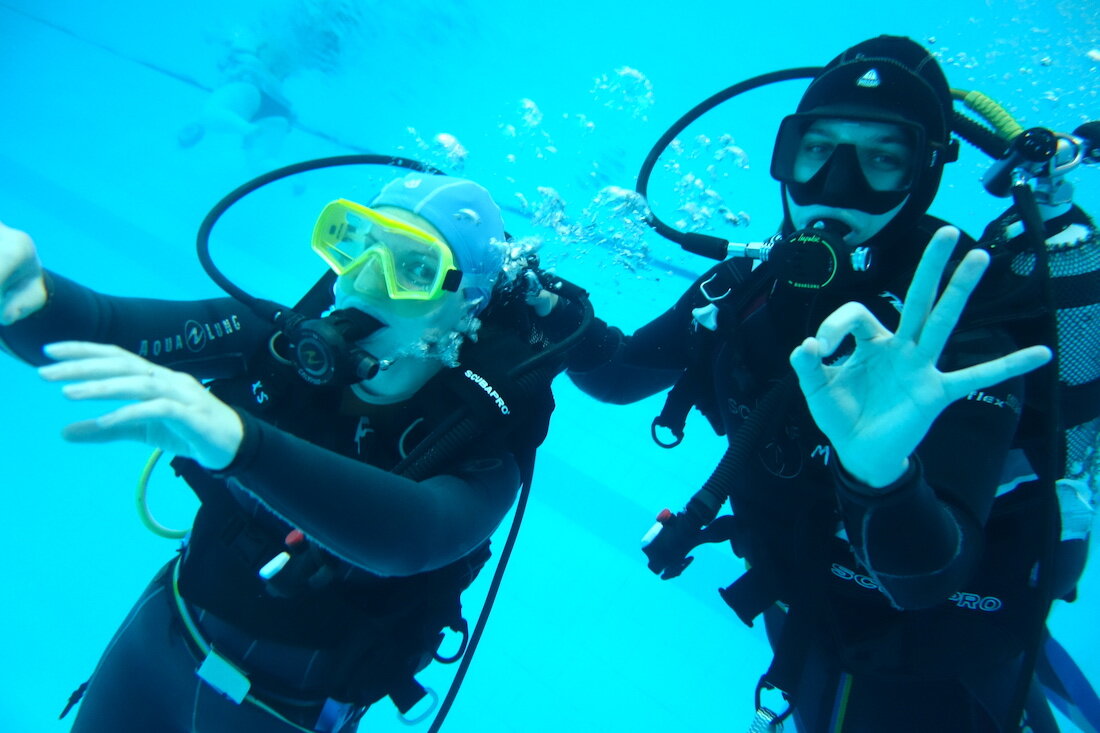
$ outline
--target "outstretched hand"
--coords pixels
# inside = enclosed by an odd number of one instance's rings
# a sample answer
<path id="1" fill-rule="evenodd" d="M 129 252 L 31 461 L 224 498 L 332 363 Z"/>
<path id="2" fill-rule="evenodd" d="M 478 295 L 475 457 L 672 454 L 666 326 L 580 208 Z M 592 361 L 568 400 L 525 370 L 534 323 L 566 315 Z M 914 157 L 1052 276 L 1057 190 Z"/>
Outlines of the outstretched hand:
<path id="1" fill-rule="evenodd" d="M 58 342 L 45 347 L 44 352 L 57 362 L 38 369 L 43 379 L 50 382 L 67 382 L 61 390 L 71 400 L 115 400 L 129 403 L 97 418 L 73 423 L 64 428 L 62 437 L 73 442 L 98 443 L 125 440 L 142 442 L 176 455 L 192 458 L 205 467 L 214 470 L 226 467 L 234 458 L 243 438 L 243 426 L 236 412 L 205 389 L 199 382 L 189 375 L 156 365 L 120 347 L 86 342 Z"/>
<path id="2" fill-rule="evenodd" d="M 897 333 L 891 333 L 861 303 L 847 303 L 825 318 L 814 337 L 807 338 L 789 356 L 814 420 L 832 444 L 845 470 L 870 487 L 880 488 L 898 480 L 908 467 L 908 458 L 926 434 L 935 418 L 950 404 L 976 390 L 1007 380 L 1042 366 L 1053 357 L 1046 346 L 1033 346 L 984 363 L 945 374 L 935 367 L 967 301 L 988 265 L 989 254 L 979 250 L 969 251 L 955 271 L 942 295 L 937 299 L 938 284 L 960 234 L 953 226 L 938 229 L 925 251 L 906 296 Z M 849 333 L 855 338 L 856 349 L 848 358 L 830 366 L 823 363 Z"/>

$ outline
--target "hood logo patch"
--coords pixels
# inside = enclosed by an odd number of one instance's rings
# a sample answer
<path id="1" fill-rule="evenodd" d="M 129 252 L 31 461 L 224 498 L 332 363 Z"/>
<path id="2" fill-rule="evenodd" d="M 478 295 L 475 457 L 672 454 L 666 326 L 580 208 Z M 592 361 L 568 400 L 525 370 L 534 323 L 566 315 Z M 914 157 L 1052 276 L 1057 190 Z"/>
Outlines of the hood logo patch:
<path id="1" fill-rule="evenodd" d="M 880 78 L 877 69 L 872 68 L 859 78 L 856 83 L 858 87 L 867 88 L 876 88 L 880 86 Z"/>

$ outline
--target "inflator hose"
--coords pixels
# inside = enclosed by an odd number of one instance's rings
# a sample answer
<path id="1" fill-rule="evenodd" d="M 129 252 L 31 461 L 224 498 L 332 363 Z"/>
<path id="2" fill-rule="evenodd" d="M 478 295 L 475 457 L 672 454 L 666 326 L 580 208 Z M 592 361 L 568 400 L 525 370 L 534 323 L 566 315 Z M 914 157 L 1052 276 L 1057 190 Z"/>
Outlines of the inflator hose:
<path id="1" fill-rule="evenodd" d="M 767 393 L 730 440 L 730 444 L 719 463 L 702 487 L 687 504 L 686 511 L 703 528 L 715 519 L 725 501 L 731 497 L 738 486 L 743 475 L 743 467 L 751 451 L 765 432 L 781 418 L 797 390 L 797 377 L 792 369 L 776 384 Z"/>

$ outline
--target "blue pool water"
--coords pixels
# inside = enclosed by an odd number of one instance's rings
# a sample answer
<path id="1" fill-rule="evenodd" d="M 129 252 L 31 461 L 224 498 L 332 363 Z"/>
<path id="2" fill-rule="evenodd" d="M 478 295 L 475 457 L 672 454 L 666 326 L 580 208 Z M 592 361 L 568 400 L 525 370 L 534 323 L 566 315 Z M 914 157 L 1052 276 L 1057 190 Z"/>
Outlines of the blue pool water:
<path id="1" fill-rule="evenodd" d="M 684 110 L 732 83 L 773 69 L 819 65 L 855 41 L 886 32 L 912 36 L 938 52 L 954 87 L 979 89 L 999 100 L 1023 123 L 1067 131 L 1100 114 L 1100 10 L 1095 1 L 931 0 L 920 3 L 743 3 L 570 0 L 541 4 L 468 0 L 216 2 L 160 3 L 0 0 L 0 221 L 33 234 L 45 265 L 107 293 L 178 298 L 218 296 L 193 257 L 194 232 L 207 210 L 226 192 L 269 167 L 326 155 L 365 151 L 399 153 L 456 170 L 452 138 L 468 152 L 461 173 L 486 184 L 504 207 L 512 234 L 543 237 L 542 261 L 590 290 L 599 315 L 629 331 L 666 308 L 707 264 L 650 235 L 596 236 L 609 211 L 593 202 L 608 184 L 630 188 L 650 145 Z M 753 686 L 769 660 L 762 632 L 741 625 L 714 591 L 739 575 L 738 561 L 724 549 L 705 548 L 685 576 L 663 583 L 647 572 L 637 542 L 662 507 L 679 508 L 708 475 L 724 446 L 695 415 L 684 444 L 671 453 L 654 447 L 647 432 L 661 398 L 616 408 L 585 398 L 563 379 L 556 387 L 559 407 L 539 458 L 531 505 L 489 626 L 447 727 L 458 732 L 745 730 L 751 719 Z M 74 446 L 57 437 L 63 424 L 85 414 L 20 364 L 4 359 L 1 457 L 0 626 L 6 637 L 0 660 L 0 731 L 67 731 L 56 719 L 70 691 L 88 676 L 105 644 L 148 579 L 175 549 L 140 526 L 133 508 L 133 486 L 149 451 L 138 445 Z M 803 87 L 792 83 L 730 103 L 685 132 L 680 172 L 715 166 L 716 187 L 730 213 L 746 223 L 735 236 L 758 239 L 772 233 L 780 215 L 777 187 L 766 173 L 775 128 Z M 331 179 L 320 174 L 267 189 L 229 218 L 213 242 L 222 267 L 268 298 L 291 300 L 319 273 L 295 232 L 308 225 Z M 212 130 L 192 148 L 178 145 L 179 131 L 200 113 L 233 43 L 251 38 L 282 52 L 283 90 L 298 118 L 285 140 L 263 134 L 245 144 L 240 135 Z M 976 234 L 1005 205 L 981 190 L 982 158 L 968 150 L 947 176 L 933 212 Z M 1090 567 L 1077 603 L 1056 606 L 1051 627 L 1094 680 L 1100 680 L 1100 583 Z M 152 482 L 152 504 L 166 523 L 186 525 L 195 503 L 165 468 Z M 659 170 L 652 187 L 653 204 L 669 222 L 688 216 L 672 176 Z M 1100 214 L 1097 171 L 1076 175 L 1081 205 Z M 364 730 L 402 730 L 387 703 L 370 712 Z M 423 678 L 442 693 L 453 670 L 436 664 Z M 486 572 L 465 598 L 471 618 L 485 593 Z"/>

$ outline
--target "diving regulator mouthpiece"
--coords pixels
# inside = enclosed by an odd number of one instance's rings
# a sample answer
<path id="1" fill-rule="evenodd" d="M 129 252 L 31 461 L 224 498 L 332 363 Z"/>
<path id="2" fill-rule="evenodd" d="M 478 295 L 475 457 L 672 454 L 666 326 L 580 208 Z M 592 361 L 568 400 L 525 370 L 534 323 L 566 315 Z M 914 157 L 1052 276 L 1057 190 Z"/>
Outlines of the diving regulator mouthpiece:
<path id="1" fill-rule="evenodd" d="M 811 227 L 784 234 L 777 235 L 762 243 L 730 243 L 728 252 L 731 257 L 745 257 L 771 263 L 779 279 L 791 287 L 804 290 L 818 290 L 847 281 L 851 275 L 868 271 L 872 267 L 873 253 L 870 247 L 849 245 L 844 238 L 852 229 L 840 220 L 822 219 L 812 223 Z"/>
<path id="2" fill-rule="evenodd" d="M 298 373 L 305 381 L 315 385 L 349 385 L 374 378 L 385 365 L 380 360 L 357 345 L 384 325 L 380 320 L 353 308 L 335 310 L 324 318 L 303 319 L 284 328 L 289 344 L 289 358 L 296 365 Z"/>

